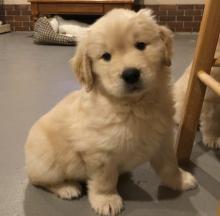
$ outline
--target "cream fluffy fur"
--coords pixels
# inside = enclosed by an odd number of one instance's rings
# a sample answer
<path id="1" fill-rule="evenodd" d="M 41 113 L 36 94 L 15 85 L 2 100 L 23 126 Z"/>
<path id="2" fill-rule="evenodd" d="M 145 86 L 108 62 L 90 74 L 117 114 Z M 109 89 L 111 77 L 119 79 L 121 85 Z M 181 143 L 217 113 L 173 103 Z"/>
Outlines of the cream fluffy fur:
<path id="1" fill-rule="evenodd" d="M 29 178 L 32 183 L 43 187 L 63 198 L 68 199 L 78 197 L 81 192 L 79 180 L 87 181 L 88 187 L 88 195 L 92 208 L 101 215 L 117 215 L 123 207 L 122 199 L 117 192 L 117 180 L 120 173 L 131 170 L 145 161 L 150 161 L 165 185 L 177 190 L 186 190 L 196 187 L 196 180 L 191 174 L 178 168 L 173 145 L 173 131 L 174 125 L 173 116 L 174 112 L 171 94 L 170 75 L 170 62 L 172 43 L 172 34 L 167 28 L 158 25 L 151 14 L 151 10 L 142 10 L 137 13 L 128 10 L 118 9 L 112 11 L 100 19 L 90 27 L 87 35 L 80 42 L 75 55 L 71 62 L 77 77 L 83 86 L 81 90 L 71 93 L 49 112 L 45 115 L 32 127 L 25 146 L 26 156 L 26 167 Z M 130 67 L 137 68 L 141 71 L 140 80 L 135 89 L 130 89 L 121 77 L 123 70 Z M 148 46 L 143 50 L 139 50 L 134 46 L 138 42 L 144 42 Z M 101 58 L 104 52 L 108 52 L 113 56 L 108 62 Z"/>
<path id="2" fill-rule="evenodd" d="M 220 123 L 219 125 L 220 119 L 220 97 L 207 87 L 207 91 L 206 93 L 202 110 L 200 118 L 200 127 L 204 144 L 209 147 L 212 148 L 220 148 Z M 181 77 L 177 81 L 174 86 L 175 107 L 176 111 L 175 116 L 175 120 L 178 124 L 179 123 L 183 114 L 183 111 L 184 101 L 186 93 L 187 85 L 189 78 L 189 74 L 191 70 L 191 64 L 189 65 Z M 220 81 L 220 68 L 214 68 L 213 66 L 211 73 L 211 74 L 216 80 Z M 220 58 L 220 40 L 219 38 L 218 44 L 215 55 L 216 58 Z"/>

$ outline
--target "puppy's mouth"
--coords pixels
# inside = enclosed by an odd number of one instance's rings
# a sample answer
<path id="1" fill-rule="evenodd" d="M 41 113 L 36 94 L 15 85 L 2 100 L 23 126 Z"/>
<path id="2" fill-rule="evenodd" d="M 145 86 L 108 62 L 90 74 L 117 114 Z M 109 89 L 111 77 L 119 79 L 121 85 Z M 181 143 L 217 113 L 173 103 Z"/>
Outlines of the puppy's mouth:
<path id="1" fill-rule="evenodd" d="M 141 84 L 142 83 L 135 83 L 137 84 L 133 84 L 129 85 L 131 84 L 126 84 L 125 88 L 127 93 L 137 93 L 143 90 L 143 88 Z"/>

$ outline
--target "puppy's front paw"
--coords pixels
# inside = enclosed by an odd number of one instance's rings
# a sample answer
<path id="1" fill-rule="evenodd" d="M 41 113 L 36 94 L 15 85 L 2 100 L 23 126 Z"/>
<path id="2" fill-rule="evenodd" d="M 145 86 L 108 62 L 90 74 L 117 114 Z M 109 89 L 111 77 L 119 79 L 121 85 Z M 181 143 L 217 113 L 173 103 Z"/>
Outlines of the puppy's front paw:
<path id="1" fill-rule="evenodd" d="M 173 176 L 170 176 L 169 179 L 165 180 L 167 181 L 163 184 L 170 188 L 175 190 L 184 191 L 188 190 L 193 189 L 197 186 L 197 181 L 193 175 L 188 172 L 181 169 L 179 169 L 178 173 Z"/>
<path id="2" fill-rule="evenodd" d="M 181 181 L 180 179 L 180 187 L 178 189 L 182 191 L 190 190 L 196 188 L 197 186 L 197 181 L 194 176 L 190 173 L 186 171 L 182 170 L 179 172 L 181 172 L 180 177 Z"/>
<path id="3" fill-rule="evenodd" d="M 77 198 L 81 195 L 81 185 L 79 183 L 75 182 L 76 183 L 63 183 L 58 185 L 52 186 L 49 188 L 50 191 L 54 193 L 59 197 L 63 199 L 67 199 L 68 200 L 72 199 Z"/>
<path id="4" fill-rule="evenodd" d="M 217 149 L 215 148 L 220 148 L 220 137 L 214 137 L 203 135 L 203 141 L 204 145 L 208 147 L 208 148 Z"/>
<path id="5" fill-rule="evenodd" d="M 118 215 L 121 211 L 123 207 L 123 205 L 122 198 L 117 194 L 95 194 L 95 193 L 89 195 L 89 200 L 93 209 L 94 209 L 97 214 L 105 216 L 114 216 Z"/>

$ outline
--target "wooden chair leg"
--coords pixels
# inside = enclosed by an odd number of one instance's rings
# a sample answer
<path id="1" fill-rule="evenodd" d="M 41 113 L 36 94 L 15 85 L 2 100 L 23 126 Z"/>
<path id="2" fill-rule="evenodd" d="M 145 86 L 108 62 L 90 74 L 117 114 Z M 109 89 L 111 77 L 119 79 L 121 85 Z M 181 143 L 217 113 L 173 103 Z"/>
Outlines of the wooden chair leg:
<path id="1" fill-rule="evenodd" d="M 183 163 L 189 160 L 193 145 L 197 128 L 200 115 L 205 94 L 206 86 L 200 82 L 197 76 L 198 71 L 202 70 L 210 73 L 213 62 L 215 52 L 219 35 L 220 29 L 220 15 L 219 11 L 220 5 L 220 0 L 206 0 L 206 2 L 202 21 L 198 38 L 191 72 L 188 85 L 185 102 L 183 116 L 177 137 L 177 146 L 178 144 L 177 153 L 178 162 Z"/>

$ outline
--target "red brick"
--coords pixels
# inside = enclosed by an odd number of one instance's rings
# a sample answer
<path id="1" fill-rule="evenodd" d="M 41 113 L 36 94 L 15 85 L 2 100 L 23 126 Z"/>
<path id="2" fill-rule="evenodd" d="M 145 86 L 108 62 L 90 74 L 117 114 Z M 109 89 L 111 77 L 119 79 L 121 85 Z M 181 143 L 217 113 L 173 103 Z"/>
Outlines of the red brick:
<path id="1" fill-rule="evenodd" d="M 200 28 L 201 27 L 193 27 L 193 32 L 199 32 Z"/>
<path id="2" fill-rule="evenodd" d="M 23 16 L 14 16 L 14 20 L 17 21 L 30 21 L 30 16 L 25 15 Z"/>
<path id="3" fill-rule="evenodd" d="M 166 25 L 167 23 L 168 22 L 160 21 L 157 23 L 160 25 Z"/>
<path id="4" fill-rule="evenodd" d="M 31 15 L 31 11 L 27 10 L 21 10 L 21 15 L 29 15 L 30 16 Z"/>
<path id="5" fill-rule="evenodd" d="M 155 10 L 159 10 L 159 5 L 147 5 L 147 8 L 149 8 L 155 11 Z"/>
<path id="6" fill-rule="evenodd" d="M 176 28 L 174 27 L 169 26 L 168 28 L 172 31 L 175 32 L 176 30 Z"/>
<path id="7" fill-rule="evenodd" d="M 183 22 L 169 22 L 169 26 L 176 27 L 183 27 Z"/>
<path id="8" fill-rule="evenodd" d="M 185 15 L 202 15 L 202 11 L 200 10 L 185 10 Z"/>
<path id="9" fill-rule="evenodd" d="M 15 9 L 15 5 L 4 5 L 5 10 L 7 11 L 11 10 L 9 11 L 14 11 Z"/>
<path id="10" fill-rule="evenodd" d="M 177 27 L 176 26 L 176 31 L 181 32 L 192 32 L 193 30 L 193 28 L 189 28 L 179 27 L 181 28 Z"/>
<path id="11" fill-rule="evenodd" d="M 178 5 L 178 9 L 193 9 L 195 7 L 192 5 Z"/>
<path id="12" fill-rule="evenodd" d="M 179 21 L 192 21 L 193 20 L 193 16 L 178 16 L 177 19 Z"/>
<path id="13" fill-rule="evenodd" d="M 204 9 L 204 5 L 194 5 L 194 8 L 197 9 L 202 9 L 203 10 Z"/>
<path id="14" fill-rule="evenodd" d="M 5 14 L 5 10 L 1 9 L 0 10 L 0 16 L 6 15 Z"/>
<path id="15" fill-rule="evenodd" d="M 5 20 L 5 16 L 0 15 L 0 20 L 3 21 Z"/>
<path id="16" fill-rule="evenodd" d="M 194 16 L 194 19 L 192 20 L 197 21 L 201 21 L 202 20 L 202 16 Z"/>
<path id="17" fill-rule="evenodd" d="M 177 6 L 175 5 L 159 5 L 159 10 L 177 10 Z"/>
<path id="18" fill-rule="evenodd" d="M 9 25 L 14 26 L 14 22 L 12 21 L 5 21 L 6 24 L 11 24 Z"/>
<path id="19" fill-rule="evenodd" d="M 5 16 L 5 18 L 4 16 L 5 20 L 9 21 L 13 21 L 14 20 L 14 16 Z"/>
<path id="20" fill-rule="evenodd" d="M 5 24 L 12 24 L 13 22 L 6 20 L 5 19 Z"/>
<path id="21" fill-rule="evenodd" d="M 184 23 L 184 27 L 199 27 L 200 26 L 200 22 L 189 22 L 185 21 Z"/>
<path id="22" fill-rule="evenodd" d="M 21 23 L 19 22 L 17 22 L 5 21 L 6 24 L 10 24 L 11 27 L 20 26 L 21 26 Z"/>
<path id="23" fill-rule="evenodd" d="M 176 16 L 160 16 L 160 20 L 163 21 L 175 21 L 176 20 Z"/>
<path id="24" fill-rule="evenodd" d="M 174 11 L 171 10 L 170 12 L 168 9 L 168 15 L 179 16 L 183 16 L 184 15 L 184 11 L 183 10 L 179 10 L 178 12 L 178 10 Z"/>
<path id="25" fill-rule="evenodd" d="M 14 21 L 16 22 L 12 22 L 11 25 L 17 27 L 21 27 L 22 26 L 22 22 L 20 22 Z"/>
<path id="26" fill-rule="evenodd" d="M 20 15 L 20 11 L 18 11 L 6 10 L 6 15 Z"/>
<path id="27" fill-rule="evenodd" d="M 22 26 L 25 27 L 30 27 L 31 26 L 31 22 L 22 22 Z"/>
<path id="28" fill-rule="evenodd" d="M 20 5 L 15 5 L 15 10 L 28 10 L 29 9 L 29 5 L 23 4 L 18 4 Z"/>
<path id="29" fill-rule="evenodd" d="M 187 31 L 191 32 L 194 31 L 198 31 L 200 22 L 202 17 L 202 14 L 204 6 L 202 5 L 158 5 L 150 5 L 145 7 L 151 8 L 156 16 L 156 18 L 160 24 L 168 26 L 175 31 Z M 30 5 L 6 5 L 7 10 L 6 11 L 6 15 L 5 19 L 9 19 L 8 20 L 12 26 L 12 30 L 23 31 L 28 31 L 33 29 L 33 23 L 31 20 L 31 12 Z M 2 13 L 0 10 L 0 16 Z"/>
<path id="30" fill-rule="evenodd" d="M 164 10 L 162 11 L 154 11 L 154 14 L 158 16 L 162 16 L 163 14 L 163 16 L 168 14 L 168 11 Z"/>

